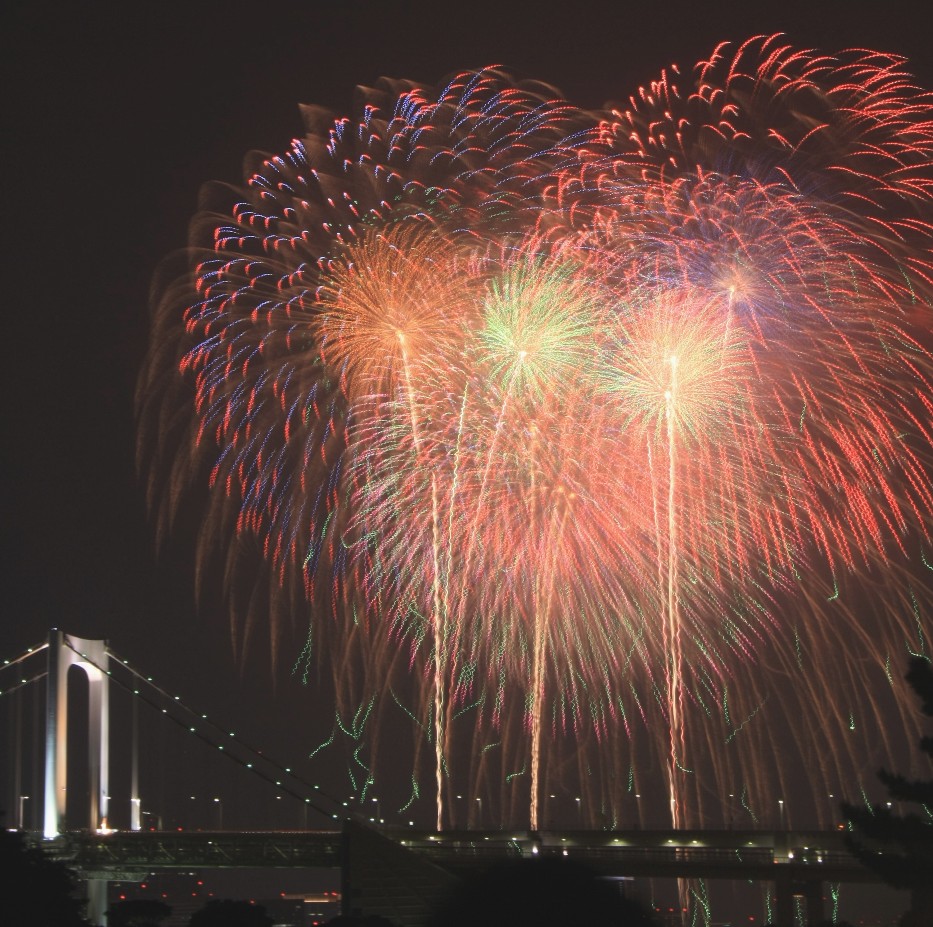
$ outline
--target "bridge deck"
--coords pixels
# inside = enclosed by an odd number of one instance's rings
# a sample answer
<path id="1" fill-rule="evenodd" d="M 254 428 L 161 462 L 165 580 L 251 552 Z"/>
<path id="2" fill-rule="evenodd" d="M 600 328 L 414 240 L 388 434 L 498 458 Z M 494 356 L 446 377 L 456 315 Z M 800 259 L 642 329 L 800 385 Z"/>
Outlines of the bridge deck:
<path id="1" fill-rule="evenodd" d="M 877 878 L 849 855 L 840 832 L 688 831 L 571 831 L 555 833 L 526 834 L 453 832 L 438 834 L 396 834 L 400 842 L 453 872 L 474 869 L 507 856 L 568 856 L 607 876 L 774 880 L 852 882 L 877 882 Z"/>
<path id="2" fill-rule="evenodd" d="M 414 832 L 398 830 L 385 833 L 393 842 L 449 871 L 462 874 L 505 859 L 526 856 L 568 856 L 606 875 L 641 877 L 823 881 L 842 882 L 871 882 L 877 879 L 849 855 L 839 832 L 688 831 L 577 831 L 536 833 L 503 831 Z M 108 873 L 177 868 L 340 868 L 346 835 L 337 831 L 224 832 L 140 832 L 70 833 L 48 847 L 53 854 L 67 859 L 82 872 L 105 878 Z"/>

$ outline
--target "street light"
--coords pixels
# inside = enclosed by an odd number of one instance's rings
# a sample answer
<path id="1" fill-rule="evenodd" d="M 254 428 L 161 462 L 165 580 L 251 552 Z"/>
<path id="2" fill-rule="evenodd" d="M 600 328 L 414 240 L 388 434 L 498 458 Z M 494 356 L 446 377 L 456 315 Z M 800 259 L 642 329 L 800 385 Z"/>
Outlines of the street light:
<path id="1" fill-rule="evenodd" d="M 149 824 L 147 829 L 151 831 L 162 831 L 163 827 L 161 814 L 157 814 L 147 811 L 141 811 L 141 815 L 150 818 Z"/>
<path id="2" fill-rule="evenodd" d="M 783 830 L 784 828 L 784 802 L 783 798 L 778 800 L 779 807 L 780 825 L 780 829 Z"/>
<path id="3" fill-rule="evenodd" d="M 25 830 L 24 823 L 24 802 L 30 799 L 30 795 L 20 795 L 19 798 L 18 821 L 18 830 Z"/>
<path id="4" fill-rule="evenodd" d="M 109 804 L 112 798 L 108 793 L 101 796 L 100 819 L 97 828 L 97 832 L 104 835 L 112 833 L 115 830 L 109 826 Z"/>
<path id="5" fill-rule="evenodd" d="M 478 804 L 477 826 L 481 826 L 482 810 L 482 798 L 478 796 L 475 799 Z"/>
<path id="6" fill-rule="evenodd" d="M 216 802 L 218 815 L 217 814 L 218 821 L 217 830 L 223 830 L 223 806 L 222 801 L 219 797 L 215 797 L 213 800 L 215 804 Z"/>

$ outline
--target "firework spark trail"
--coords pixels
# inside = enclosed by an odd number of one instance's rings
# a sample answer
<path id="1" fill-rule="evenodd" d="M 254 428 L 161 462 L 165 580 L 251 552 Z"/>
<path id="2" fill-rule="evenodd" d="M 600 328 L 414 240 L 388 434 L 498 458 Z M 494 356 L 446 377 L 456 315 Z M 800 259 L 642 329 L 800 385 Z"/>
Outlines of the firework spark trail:
<path id="1" fill-rule="evenodd" d="M 683 763 L 682 691 L 681 684 L 682 665 L 681 632 L 677 607 L 678 598 L 676 501 L 677 497 L 676 463 L 675 411 L 677 400 L 677 355 L 671 355 L 668 359 L 670 374 L 669 386 L 664 395 L 668 460 L 667 540 L 667 607 L 665 617 L 665 650 L 670 653 L 670 669 L 668 687 L 668 709 L 670 721 L 671 750 L 669 764 L 669 777 L 672 826 L 677 829 L 682 826 L 681 808 L 682 802 L 677 785 L 678 769 Z"/>
<path id="2" fill-rule="evenodd" d="M 759 37 L 732 51 L 720 46 L 688 84 L 673 68 L 622 106 L 587 116 L 537 86 L 516 87 L 497 70 L 458 75 L 439 91 L 382 81 L 353 120 L 305 109 L 308 133 L 286 156 L 263 159 L 233 202 L 199 218 L 193 297 L 170 285 L 157 321 L 144 410 L 157 419 L 157 447 L 175 452 L 161 425 L 178 414 L 156 385 L 171 355 L 195 389 L 196 450 L 178 457 L 173 481 L 207 454 L 216 491 L 204 545 L 226 532 L 258 539 L 276 577 L 328 611 L 317 636 L 337 653 L 334 679 L 343 704 L 359 705 L 402 674 L 422 680 L 409 716 L 432 744 L 438 828 L 453 817 L 443 802 L 455 775 L 447 761 L 464 726 L 472 744 L 500 743 L 503 809 L 530 757 L 530 818 L 539 824 L 547 754 L 569 737 L 579 744 L 581 783 L 604 761 L 598 792 L 612 822 L 624 812 L 611 768 L 662 767 L 673 823 L 706 819 L 703 801 L 734 788 L 751 814 L 787 772 L 763 762 L 782 714 L 834 720 L 828 780 L 856 768 L 881 715 L 879 698 L 850 667 L 887 664 L 899 650 L 927 648 L 930 620 L 909 560 L 929 548 L 933 443 L 929 319 L 933 272 L 931 99 L 910 86 L 898 58 L 860 51 L 830 59 Z M 854 609 L 859 589 L 870 591 L 877 613 L 868 620 Z M 799 756 L 813 757 L 804 729 L 789 732 Z M 478 781 L 491 775 L 486 753 L 476 749 Z M 767 693 L 785 676 L 788 705 Z"/>

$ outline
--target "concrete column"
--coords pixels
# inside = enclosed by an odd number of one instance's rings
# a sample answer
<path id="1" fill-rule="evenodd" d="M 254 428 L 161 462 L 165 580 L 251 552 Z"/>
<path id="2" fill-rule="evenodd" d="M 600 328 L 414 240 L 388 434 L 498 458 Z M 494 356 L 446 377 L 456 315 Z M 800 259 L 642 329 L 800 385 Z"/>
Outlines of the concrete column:
<path id="1" fill-rule="evenodd" d="M 812 924 L 822 923 L 824 919 L 822 880 L 799 881 L 787 877 L 775 879 L 776 908 L 775 915 L 775 927 L 795 927 L 795 909 L 794 900 L 795 896 L 803 896 L 805 900 L 807 923 Z"/>
<path id="2" fill-rule="evenodd" d="M 108 881 L 104 879 L 88 878 L 85 883 L 88 901 L 86 912 L 87 919 L 90 923 L 99 927 L 105 927 L 107 922 L 106 915 L 108 908 Z"/>
<path id="3" fill-rule="evenodd" d="M 132 746 L 131 769 L 131 821 L 130 826 L 132 831 L 139 831 L 141 827 L 141 800 L 139 794 L 139 772 L 138 755 L 139 751 L 138 730 L 138 699 L 134 698 L 132 704 Z"/>
<path id="4" fill-rule="evenodd" d="M 67 696 L 62 671 L 60 653 L 63 643 L 63 632 L 53 628 L 49 633 L 47 657 L 47 687 L 45 735 L 44 818 L 43 834 L 46 839 L 52 839 L 59 835 L 65 811 L 65 798 L 67 758 Z"/>
<path id="5" fill-rule="evenodd" d="M 793 900 L 794 894 L 792 881 L 788 878 L 777 878 L 775 882 L 775 894 L 776 898 L 775 911 L 775 927 L 795 927 L 794 908 Z"/>
<path id="6" fill-rule="evenodd" d="M 806 903 L 807 920 L 809 924 L 819 924 L 824 922 L 823 891 L 822 881 L 817 880 L 805 882 L 803 892 Z"/>

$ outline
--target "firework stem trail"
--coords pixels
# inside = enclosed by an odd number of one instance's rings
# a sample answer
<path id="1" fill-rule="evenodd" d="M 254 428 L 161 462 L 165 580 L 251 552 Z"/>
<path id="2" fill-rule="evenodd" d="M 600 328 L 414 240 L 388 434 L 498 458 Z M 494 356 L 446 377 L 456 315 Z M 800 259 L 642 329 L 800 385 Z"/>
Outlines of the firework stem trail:
<path id="1" fill-rule="evenodd" d="M 533 620 L 534 628 L 531 697 L 531 788 L 529 815 L 529 826 L 532 831 L 537 831 L 539 826 L 540 760 L 541 756 L 542 714 L 545 692 L 545 667 L 546 645 L 553 601 L 558 545 L 555 540 L 562 532 L 568 512 L 566 506 L 560 516 L 560 524 L 557 528 L 555 538 L 553 528 L 548 539 L 549 552 L 544 575 L 546 582 L 546 592 L 542 602 L 540 583 L 536 581 L 535 588 Z M 557 517 L 556 510 L 551 520 L 552 527 Z"/>
<path id="2" fill-rule="evenodd" d="M 433 679 L 435 759 L 436 799 L 436 827 L 440 832 L 443 828 L 444 794 L 443 789 L 445 734 L 444 716 L 445 668 L 446 624 L 441 611 L 441 598 L 439 518 L 436 475 L 431 473 L 432 525 L 432 551 L 433 559 L 432 582 L 432 611 L 431 624 L 434 644 Z M 398 332 L 401 350 L 408 403 L 411 420 L 413 441 L 417 455 L 421 453 L 422 449 L 404 332 Z"/>
<path id="3" fill-rule="evenodd" d="M 541 746 L 541 717 L 545 691 L 544 680 L 544 643 L 546 616 L 542 616 L 535 608 L 534 625 L 533 660 L 531 690 L 531 786 L 529 816 L 529 826 L 532 831 L 538 831 L 540 758 Z"/>
<path id="4" fill-rule="evenodd" d="M 670 752 L 668 767 L 671 819 L 671 826 L 677 831 L 685 826 L 682 810 L 684 804 L 680 785 L 685 749 L 685 734 L 683 723 L 682 651 L 681 626 L 678 605 L 678 573 L 677 526 L 675 505 L 676 493 L 676 436 L 675 425 L 677 394 L 677 356 L 672 354 L 669 358 L 670 369 L 670 383 L 665 395 L 665 407 L 669 470 L 668 479 L 667 560 L 667 610 L 665 630 L 668 644 L 669 660 L 668 701 Z M 688 879 L 677 879 L 682 917 L 682 923 L 686 925 L 691 886 Z"/>
<path id="5" fill-rule="evenodd" d="M 460 479 L 461 449 L 469 391 L 469 383 L 464 385 L 456 432 L 447 516 L 446 565 L 435 599 L 435 607 L 440 618 L 441 639 L 436 642 L 434 666 L 436 689 L 444 676 L 443 656 L 440 652 L 441 643 L 446 649 L 450 607 L 450 586 L 453 573 L 454 546 L 456 506 Z M 439 721 L 440 711 L 444 708 L 443 701 L 435 696 L 435 706 L 436 772 L 438 797 L 442 792 L 442 749 L 438 745 L 444 732 L 443 723 Z M 432 473 L 432 507 L 437 507 L 436 478 Z M 439 796 L 437 811 L 437 828 L 441 830 L 442 804 Z M 450 661 L 449 672 L 457 672 L 456 652 Z M 437 549 L 441 544 L 441 539 L 436 537 Z M 436 519 L 435 530 L 439 526 Z"/>
<path id="6" fill-rule="evenodd" d="M 682 827 L 678 766 L 683 752 L 684 736 L 682 725 L 682 665 L 680 624 L 678 615 L 676 521 L 675 503 L 676 493 L 676 445 L 675 422 L 677 357 L 672 355 L 669 359 L 671 371 L 669 388 L 665 394 L 666 420 L 669 471 L 668 478 L 667 557 L 667 606 L 665 620 L 665 628 L 669 651 L 668 708 L 670 723 L 669 784 L 672 828 L 678 829 Z"/>
<path id="7" fill-rule="evenodd" d="M 433 614 L 434 646 L 435 773 L 437 794 L 436 823 L 438 832 L 443 829 L 443 792 L 444 752 L 446 744 L 446 735 L 444 721 L 444 680 L 445 674 L 444 657 L 446 650 L 446 626 L 441 599 L 441 585 L 438 569 L 440 558 L 439 518 L 436 475 L 432 474 L 431 481 L 432 507 L 432 538 L 435 573 L 433 582 L 434 602 Z"/>

